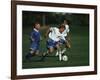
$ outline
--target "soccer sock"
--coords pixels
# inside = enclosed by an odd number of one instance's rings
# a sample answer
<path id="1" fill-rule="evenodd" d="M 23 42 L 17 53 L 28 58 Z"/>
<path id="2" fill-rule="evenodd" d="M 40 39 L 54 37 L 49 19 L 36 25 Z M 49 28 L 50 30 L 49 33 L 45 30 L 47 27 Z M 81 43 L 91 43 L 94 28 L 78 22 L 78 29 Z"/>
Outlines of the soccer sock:
<path id="1" fill-rule="evenodd" d="M 61 62 L 62 58 L 62 54 L 60 50 L 59 52 L 59 59 Z"/>
<path id="2" fill-rule="evenodd" d="M 62 53 L 61 48 L 56 49 L 58 50 L 59 57 L 58 55 L 59 58 L 59 62 L 60 61 L 62 60 Z"/>
<path id="3" fill-rule="evenodd" d="M 55 57 L 56 56 L 58 56 L 59 55 L 57 50 Z"/>

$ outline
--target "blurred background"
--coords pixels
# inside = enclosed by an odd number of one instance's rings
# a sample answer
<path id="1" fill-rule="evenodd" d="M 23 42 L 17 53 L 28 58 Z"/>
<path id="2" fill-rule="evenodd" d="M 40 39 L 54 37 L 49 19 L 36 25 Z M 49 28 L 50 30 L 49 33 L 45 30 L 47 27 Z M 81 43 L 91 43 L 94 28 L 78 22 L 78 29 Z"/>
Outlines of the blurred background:
<path id="1" fill-rule="evenodd" d="M 54 12 L 39 12 L 27 11 L 23 11 L 23 26 L 25 27 L 34 25 L 32 24 L 37 21 L 38 23 L 39 21 L 41 25 L 44 26 L 48 25 L 53 26 L 63 23 L 63 22 L 65 19 L 70 21 L 68 22 L 72 24 L 70 25 L 78 25 L 82 26 L 80 25 L 85 26 L 89 25 L 89 15 L 87 14 L 82 14 L 68 13 L 62 13 L 58 12 L 60 13 L 56 12 L 58 13 Z"/>

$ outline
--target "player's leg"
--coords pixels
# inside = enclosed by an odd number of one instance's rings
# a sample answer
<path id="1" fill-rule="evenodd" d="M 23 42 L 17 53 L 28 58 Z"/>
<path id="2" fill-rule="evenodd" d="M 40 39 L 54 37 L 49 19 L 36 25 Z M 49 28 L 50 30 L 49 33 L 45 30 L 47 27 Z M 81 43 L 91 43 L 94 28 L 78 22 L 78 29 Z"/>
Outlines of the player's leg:
<path id="1" fill-rule="evenodd" d="M 48 50 L 50 54 L 54 51 L 54 48 L 52 47 L 51 46 Z"/>
<path id="2" fill-rule="evenodd" d="M 56 44 L 56 46 L 59 58 L 60 62 L 62 60 L 62 56 L 60 44 L 58 44 L 60 43 Z"/>
<path id="3" fill-rule="evenodd" d="M 61 53 L 64 54 L 64 52 L 66 51 L 66 48 L 63 49 L 63 45 L 65 45 L 65 41 L 61 39 L 59 42 L 59 45 L 61 47 Z M 55 56 L 59 56 L 59 54 L 58 54 L 58 49 Z M 63 50 L 62 49 L 63 49 Z"/>
<path id="4" fill-rule="evenodd" d="M 48 39 L 47 41 L 47 45 L 48 53 L 52 53 L 54 50 L 54 45 L 55 45 L 53 40 L 52 39 Z"/>
<path id="5" fill-rule="evenodd" d="M 66 51 L 68 47 L 69 50 L 71 47 L 71 46 L 68 40 L 66 38 L 65 42 L 64 40 L 62 40 L 59 42 L 65 45 L 65 49 L 64 47 L 61 52 L 63 55 Z M 62 45 L 61 44 L 61 46 L 62 46 Z"/>
<path id="6" fill-rule="evenodd" d="M 35 54 L 34 55 L 35 51 L 31 49 L 30 49 L 28 54 L 26 55 L 26 59 L 31 59 Z"/>
<path id="7" fill-rule="evenodd" d="M 55 50 L 54 49 L 53 47 L 49 47 L 47 51 L 43 53 L 41 60 L 44 60 L 45 58 L 48 54 L 53 54 L 51 53 Z"/>
<path id="8" fill-rule="evenodd" d="M 36 47 L 35 51 L 35 55 L 39 55 L 40 51 L 40 44 L 37 44 Z"/>
<path id="9" fill-rule="evenodd" d="M 36 50 L 35 53 L 35 55 L 39 55 L 39 50 Z"/>
<path id="10" fill-rule="evenodd" d="M 28 54 L 26 55 L 26 59 L 31 59 L 33 55 L 34 56 L 35 56 L 35 52 L 37 48 L 37 44 L 36 43 L 32 43 L 29 50 Z"/>
<path id="11" fill-rule="evenodd" d="M 59 47 L 57 44 L 56 46 L 56 50 L 57 48 L 55 56 L 59 56 L 59 50 L 60 52 L 59 48 L 60 44 Z"/>
<path id="12" fill-rule="evenodd" d="M 57 51 L 55 55 L 56 56 L 60 55 L 59 54 L 57 49 Z"/>
<path id="13" fill-rule="evenodd" d="M 42 60 L 44 60 L 47 55 L 52 53 L 54 50 L 54 46 L 53 48 L 54 45 L 52 40 L 50 39 L 48 39 L 47 42 L 46 47 L 47 45 L 47 51 L 43 53 L 41 61 Z"/>

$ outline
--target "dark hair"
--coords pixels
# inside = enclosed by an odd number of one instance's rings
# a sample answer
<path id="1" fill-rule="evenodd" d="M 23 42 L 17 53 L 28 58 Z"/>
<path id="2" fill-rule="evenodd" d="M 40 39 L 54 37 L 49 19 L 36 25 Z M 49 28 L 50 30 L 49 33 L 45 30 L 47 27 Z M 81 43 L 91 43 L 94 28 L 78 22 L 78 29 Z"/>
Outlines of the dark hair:
<path id="1" fill-rule="evenodd" d="M 37 22 L 36 22 L 32 25 L 34 25 L 34 29 L 36 25 L 41 23 Z"/>
<path id="2" fill-rule="evenodd" d="M 59 30 L 60 28 L 64 28 L 65 30 L 65 26 L 66 25 L 62 24 L 59 26 Z"/>

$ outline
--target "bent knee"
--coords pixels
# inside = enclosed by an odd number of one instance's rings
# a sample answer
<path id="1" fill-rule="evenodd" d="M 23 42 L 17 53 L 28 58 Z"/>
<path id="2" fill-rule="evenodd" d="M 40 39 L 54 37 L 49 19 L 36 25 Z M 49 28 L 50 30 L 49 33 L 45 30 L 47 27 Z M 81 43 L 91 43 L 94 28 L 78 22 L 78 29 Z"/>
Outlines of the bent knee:
<path id="1" fill-rule="evenodd" d="M 49 48 L 49 53 L 51 53 L 55 50 L 53 48 Z"/>

